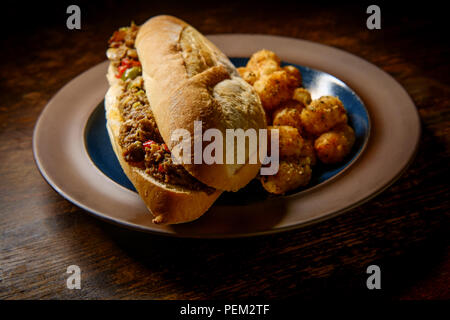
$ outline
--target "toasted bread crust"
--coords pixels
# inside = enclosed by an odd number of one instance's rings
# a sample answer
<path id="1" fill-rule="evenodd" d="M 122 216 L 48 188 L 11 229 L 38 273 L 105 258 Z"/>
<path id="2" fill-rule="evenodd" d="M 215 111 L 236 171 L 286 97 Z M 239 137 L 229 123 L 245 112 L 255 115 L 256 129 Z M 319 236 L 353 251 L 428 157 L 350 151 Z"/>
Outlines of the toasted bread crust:
<path id="1" fill-rule="evenodd" d="M 208 40 L 191 26 L 176 18 L 169 16 L 157 16 L 149 20 L 140 28 L 136 40 L 136 47 L 143 69 L 144 85 L 161 135 L 171 151 L 178 142 L 171 140 L 172 133 L 177 129 L 185 129 L 194 137 L 194 120 L 201 121 L 203 132 L 211 127 L 221 131 L 225 139 L 226 129 L 258 129 L 266 128 L 265 114 L 258 96 L 254 89 L 241 78 L 235 68 L 225 55 Z M 236 191 L 244 186 L 257 175 L 261 165 L 259 161 L 255 164 L 194 164 L 193 154 L 191 164 L 183 164 L 186 170 L 196 178 L 207 185 L 221 190 Z M 191 151 L 195 149 L 193 138 Z"/>

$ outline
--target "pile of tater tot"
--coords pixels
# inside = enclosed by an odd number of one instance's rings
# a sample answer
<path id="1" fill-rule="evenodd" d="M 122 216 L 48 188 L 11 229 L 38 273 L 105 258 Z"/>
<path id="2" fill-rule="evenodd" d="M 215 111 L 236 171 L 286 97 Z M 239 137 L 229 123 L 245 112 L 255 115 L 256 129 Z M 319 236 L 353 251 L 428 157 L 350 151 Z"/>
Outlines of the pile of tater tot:
<path id="1" fill-rule="evenodd" d="M 259 177 L 262 185 L 268 192 L 275 194 L 283 194 L 289 191 L 308 184 L 311 178 L 313 166 L 319 161 L 326 164 L 340 163 L 349 153 L 355 141 L 355 135 L 353 129 L 349 126 L 346 110 L 338 97 L 323 96 L 315 100 L 311 100 L 311 95 L 302 85 L 302 77 L 300 71 L 295 67 L 290 65 L 281 67 L 279 58 L 274 52 L 267 50 L 262 50 L 253 54 L 245 67 L 237 68 L 243 79 L 253 86 L 258 95 L 265 110 L 269 131 L 275 129 L 279 130 L 280 161 L 279 170 L 276 175 Z"/>

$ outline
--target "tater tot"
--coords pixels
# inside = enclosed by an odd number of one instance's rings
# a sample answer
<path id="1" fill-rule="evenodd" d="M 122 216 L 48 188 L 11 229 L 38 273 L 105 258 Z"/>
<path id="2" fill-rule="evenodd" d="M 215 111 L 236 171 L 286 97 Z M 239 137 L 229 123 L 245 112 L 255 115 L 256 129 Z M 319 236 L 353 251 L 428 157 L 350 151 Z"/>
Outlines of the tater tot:
<path id="1" fill-rule="evenodd" d="M 263 187 L 269 192 L 275 194 L 282 194 L 286 192 L 308 184 L 311 178 L 312 171 L 311 171 L 309 158 L 302 158 L 293 160 L 286 161 L 282 160 L 279 165 L 279 169 L 276 175 L 270 176 L 261 176 L 261 182 Z"/>
<path id="2" fill-rule="evenodd" d="M 302 158 L 303 157 L 309 157 L 311 166 L 314 166 L 317 162 L 317 158 L 314 147 L 314 141 L 310 139 L 303 139 L 303 146 L 300 154 Z"/>
<path id="3" fill-rule="evenodd" d="M 291 99 L 294 89 L 295 91 L 296 81 L 291 79 L 285 70 L 280 70 L 274 72 L 269 75 L 263 76 L 254 83 L 254 87 L 259 96 L 263 106 L 265 110 L 270 111 L 277 107 L 281 103 Z"/>
<path id="4" fill-rule="evenodd" d="M 254 71 L 260 69 L 260 67 L 264 64 L 273 64 L 272 61 L 276 63 L 275 64 L 279 66 L 281 62 L 279 58 L 274 52 L 264 49 L 253 54 L 247 64 L 247 68 Z"/>
<path id="5" fill-rule="evenodd" d="M 269 134 L 274 129 L 278 129 L 279 133 L 279 155 L 281 159 L 289 157 L 299 157 L 301 153 L 303 145 L 303 139 L 297 129 L 293 127 L 289 126 L 268 126 Z"/>
<path id="6" fill-rule="evenodd" d="M 254 73 L 258 79 L 264 76 L 272 74 L 272 73 L 281 69 L 280 64 L 280 59 L 276 55 L 276 54 L 270 51 L 266 50 L 262 50 L 253 54 L 251 58 L 247 64 L 247 69 Z"/>
<path id="7" fill-rule="evenodd" d="M 304 107 L 308 106 L 311 102 L 312 101 L 311 96 L 308 90 L 304 88 L 296 88 L 294 91 L 293 95 L 293 99 L 297 101 L 303 105 Z"/>
<path id="8" fill-rule="evenodd" d="M 248 83 L 252 85 L 254 84 L 254 83 L 257 79 L 257 75 L 252 71 L 245 67 L 239 67 L 237 69 L 241 77 Z"/>
<path id="9" fill-rule="evenodd" d="M 292 98 L 294 90 L 301 85 L 302 79 L 300 71 L 295 66 L 286 66 L 282 68 L 280 65 L 281 62 L 279 58 L 274 52 L 267 50 L 260 50 L 252 55 L 246 67 L 237 69 L 244 80 L 253 85 L 259 96 L 264 109 L 270 113 L 282 103 Z"/>
<path id="10" fill-rule="evenodd" d="M 347 122 L 347 116 L 346 111 L 341 101 L 336 97 L 324 96 L 316 100 L 313 100 L 306 108 L 302 110 L 301 117 L 303 128 L 309 133 L 317 136 L 329 130 L 333 127 Z"/>
<path id="11" fill-rule="evenodd" d="M 341 162 L 349 153 L 355 141 L 355 135 L 353 130 L 349 125 L 344 124 L 337 127 L 332 130 L 321 135 L 316 139 L 314 144 L 314 148 L 320 161 L 327 164 L 331 164 Z"/>
<path id="12" fill-rule="evenodd" d="M 291 103 L 276 110 L 273 115 L 273 125 L 278 126 L 287 125 L 296 128 L 300 133 L 302 132 L 301 121 L 301 105 L 298 104 L 298 107 L 296 107 L 296 104 Z"/>
<path id="13" fill-rule="evenodd" d="M 265 61 L 258 66 L 260 67 L 256 70 L 255 70 L 260 78 L 264 76 L 270 75 L 276 71 L 280 70 L 280 66 L 276 61 L 272 60 L 267 60 Z"/>
<path id="14" fill-rule="evenodd" d="M 243 76 L 248 69 L 246 68 L 248 67 L 238 67 L 237 70 L 239 73 L 242 78 Z"/>
<path id="15" fill-rule="evenodd" d="M 301 111 L 304 107 L 301 103 L 295 100 L 291 99 L 280 105 L 280 108 L 284 107 L 295 108 Z"/>
<path id="16" fill-rule="evenodd" d="M 291 65 L 289 65 L 282 68 L 287 72 L 287 73 L 290 78 L 290 82 L 291 81 L 293 86 L 296 87 L 297 87 L 301 86 L 302 82 L 302 77 L 300 71 L 295 67 Z"/>

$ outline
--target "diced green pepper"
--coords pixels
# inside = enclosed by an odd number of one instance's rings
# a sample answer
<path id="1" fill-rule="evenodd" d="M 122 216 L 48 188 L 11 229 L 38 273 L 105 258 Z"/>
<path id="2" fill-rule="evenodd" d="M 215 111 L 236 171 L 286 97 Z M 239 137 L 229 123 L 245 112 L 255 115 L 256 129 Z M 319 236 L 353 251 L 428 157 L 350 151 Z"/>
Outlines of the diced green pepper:
<path id="1" fill-rule="evenodd" d="M 121 78 L 121 79 L 125 81 L 125 80 L 129 79 L 133 80 L 134 79 L 142 73 L 142 71 L 141 67 L 134 67 L 127 69 L 123 74 Z"/>

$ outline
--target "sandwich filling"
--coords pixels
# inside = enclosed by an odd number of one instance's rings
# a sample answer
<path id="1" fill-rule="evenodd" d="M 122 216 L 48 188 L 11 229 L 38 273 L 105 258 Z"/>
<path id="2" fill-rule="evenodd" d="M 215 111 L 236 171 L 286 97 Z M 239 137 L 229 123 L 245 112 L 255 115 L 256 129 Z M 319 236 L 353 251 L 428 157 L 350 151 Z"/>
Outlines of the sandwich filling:
<path id="1" fill-rule="evenodd" d="M 119 143 L 122 149 L 122 155 L 129 164 L 144 170 L 148 174 L 161 182 L 179 186 L 192 190 L 203 191 L 210 194 L 216 190 L 197 180 L 186 171 L 182 165 L 173 163 L 170 151 L 161 137 L 144 88 L 141 65 L 135 47 L 135 40 L 139 27 L 132 23 L 130 27 L 121 28 L 113 34 L 109 41 L 109 48 L 107 52 L 107 56 L 111 63 L 122 88 L 122 94 L 118 97 L 120 114 L 123 120 L 120 128 Z"/>

